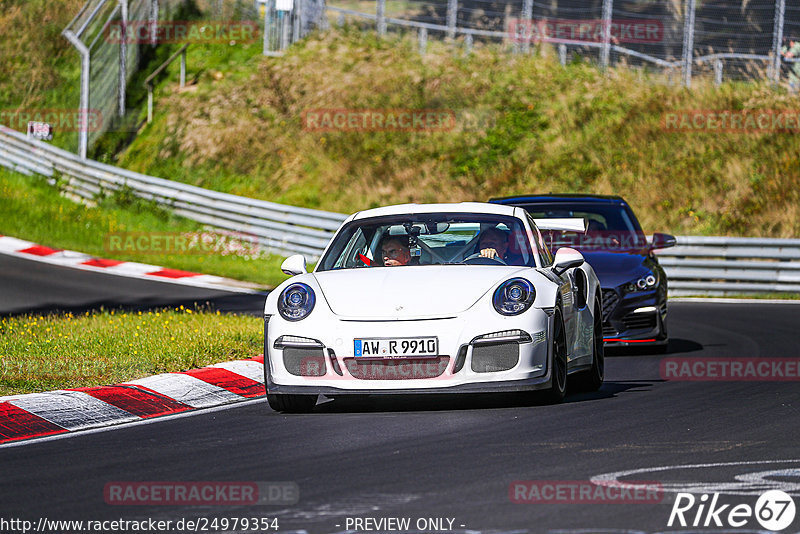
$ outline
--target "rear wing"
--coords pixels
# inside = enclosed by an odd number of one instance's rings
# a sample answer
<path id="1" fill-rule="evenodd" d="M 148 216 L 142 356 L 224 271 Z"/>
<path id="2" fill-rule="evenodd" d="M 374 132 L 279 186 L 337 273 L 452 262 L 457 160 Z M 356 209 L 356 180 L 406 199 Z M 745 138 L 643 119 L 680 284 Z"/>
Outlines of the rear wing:
<path id="1" fill-rule="evenodd" d="M 585 233 L 587 228 L 586 219 L 584 218 L 548 218 L 546 219 L 534 219 L 536 226 L 543 231 L 563 231 Z"/>

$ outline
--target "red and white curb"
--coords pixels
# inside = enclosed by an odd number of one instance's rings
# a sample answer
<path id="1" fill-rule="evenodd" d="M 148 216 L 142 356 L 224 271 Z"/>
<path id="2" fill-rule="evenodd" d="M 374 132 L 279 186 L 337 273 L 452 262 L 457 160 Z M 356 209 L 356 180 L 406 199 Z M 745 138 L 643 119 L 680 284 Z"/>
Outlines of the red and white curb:
<path id="1" fill-rule="evenodd" d="M 68 250 L 54 249 L 31 242 L 8 236 L 0 236 L 0 253 L 56 265 L 134 278 L 154 280 L 184 285 L 244 293 L 260 293 L 256 285 L 212 275 L 208 275 L 140 263 L 98 258 L 82 253 Z"/>
<path id="2" fill-rule="evenodd" d="M 185 372 L 161 374 L 117 385 L 80 388 L 0 397 L 0 443 L 6 443 L 134 422 L 156 417 L 237 402 L 264 396 L 263 355 L 247 360 L 231 361 Z"/>

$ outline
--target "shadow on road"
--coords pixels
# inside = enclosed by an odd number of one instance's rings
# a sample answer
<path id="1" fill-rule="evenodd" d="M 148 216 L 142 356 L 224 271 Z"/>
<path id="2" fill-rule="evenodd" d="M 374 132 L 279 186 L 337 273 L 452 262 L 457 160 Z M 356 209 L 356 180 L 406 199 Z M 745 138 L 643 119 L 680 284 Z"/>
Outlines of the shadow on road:
<path id="1" fill-rule="evenodd" d="M 555 408 L 562 405 L 549 405 L 541 396 L 534 393 L 474 393 L 470 394 L 414 394 L 392 395 L 345 395 L 332 398 L 322 397 L 312 413 L 348 413 L 401 412 L 424 411 L 442 411 L 513 408 L 537 406 Z M 628 381 L 606 382 L 600 390 L 595 392 L 567 394 L 564 404 L 611 398 L 625 392 L 646 391 L 655 383 L 662 380 L 649 380 L 645 381 Z"/>
<path id="2" fill-rule="evenodd" d="M 662 356 L 666 354 L 675 354 L 702 351 L 704 347 L 700 343 L 690 340 L 678 338 L 670 338 L 666 351 L 658 352 L 655 347 L 639 346 L 615 347 L 605 347 L 605 357 L 618 357 L 647 356 L 651 355 L 658 356 Z"/>

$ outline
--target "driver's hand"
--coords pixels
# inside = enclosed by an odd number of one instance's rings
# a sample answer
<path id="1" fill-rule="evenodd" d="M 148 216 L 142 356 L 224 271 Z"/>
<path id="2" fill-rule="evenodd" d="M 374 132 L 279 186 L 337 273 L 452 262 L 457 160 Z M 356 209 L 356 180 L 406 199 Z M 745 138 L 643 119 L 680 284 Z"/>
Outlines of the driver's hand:
<path id="1" fill-rule="evenodd" d="M 482 249 L 480 252 L 480 256 L 492 259 L 496 258 L 498 256 L 497 251 L 493 248 L 485 248 L 487 249 Z"/>

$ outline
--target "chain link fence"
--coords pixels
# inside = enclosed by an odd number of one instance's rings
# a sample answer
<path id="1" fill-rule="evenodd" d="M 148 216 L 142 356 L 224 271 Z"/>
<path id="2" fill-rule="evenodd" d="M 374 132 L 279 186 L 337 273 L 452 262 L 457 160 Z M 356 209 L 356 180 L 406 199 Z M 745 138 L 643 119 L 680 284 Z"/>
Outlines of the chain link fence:
<path id="1" fill-rule="evenodd" d="M 380 35 L 390 31 L 417 31 L 420 51 L 424 52 L 428 35 L 454 40 L 469 52 L 475 43 L 502 43 L 515 53 L 548 52 L 555 49 L 562 63 L 582 58 L 591 59 L 603 67 L 620 64 L 665 70 L 669 76 L 679 76 L 687 87 L 695 76 L 712 76 L 718 84 L 724 79 L 748 80 L 767 78 L 776 82 L 791 82 L 800 71 L 796 50 L 792 54 L 792 42 L 800 42 L 800 7 L 795 0 L 742 0 L 738 2 L 694 0 L 379 0 L 372 2 L 353 0 L 328 0 L 328 10 L 341 25 L 347 20 L 371 21 Z"/>

